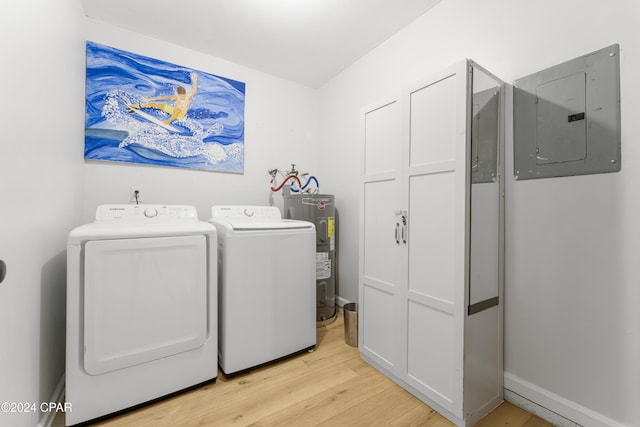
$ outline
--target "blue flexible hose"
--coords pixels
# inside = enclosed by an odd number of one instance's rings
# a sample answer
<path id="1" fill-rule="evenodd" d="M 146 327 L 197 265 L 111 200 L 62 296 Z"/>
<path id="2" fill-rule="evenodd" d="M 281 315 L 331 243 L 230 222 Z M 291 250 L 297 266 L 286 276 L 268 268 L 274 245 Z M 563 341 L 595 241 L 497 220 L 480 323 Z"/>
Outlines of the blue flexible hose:
<path id="1" fill-rule="evenodd" d="M 291 187 L 291 192 L 295 192 L 304 191 L 312 180 L 314 181 L 317 188 L 319 189 L 319 185 L 318 181 L 315 176 L 309 176 L 307 180 L 300 190 L 299 190 L 292 188 Z"/>

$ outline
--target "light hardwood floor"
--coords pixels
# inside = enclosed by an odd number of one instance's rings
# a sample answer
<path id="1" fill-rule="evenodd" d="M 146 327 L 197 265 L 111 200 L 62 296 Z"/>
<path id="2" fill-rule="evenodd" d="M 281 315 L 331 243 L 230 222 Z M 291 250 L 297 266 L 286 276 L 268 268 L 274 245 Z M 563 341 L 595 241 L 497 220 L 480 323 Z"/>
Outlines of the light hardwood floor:
<path id="1" fill-rule="evenodd" d="M 315 351 L 301 354 L 228 378 L 219 373 L 217 381 L 94 424 L 98 426 L 118 427 L 161 426 L 293 426 L 308 427 L 312 426 L 353 427 L 388 426 L 392 427 L 409 426 L 444 427 L 454 425 L 361 360 L 357 349 L 345 344 L 342 316 L 333 323 L 317 329 L 317 346 Z M 505 402 L 475 426 L 544 427 L 552 425 L 509 403 Z M 52 426 L 59 427 L 64 425 L 64 417 L 58 414 Z"/>

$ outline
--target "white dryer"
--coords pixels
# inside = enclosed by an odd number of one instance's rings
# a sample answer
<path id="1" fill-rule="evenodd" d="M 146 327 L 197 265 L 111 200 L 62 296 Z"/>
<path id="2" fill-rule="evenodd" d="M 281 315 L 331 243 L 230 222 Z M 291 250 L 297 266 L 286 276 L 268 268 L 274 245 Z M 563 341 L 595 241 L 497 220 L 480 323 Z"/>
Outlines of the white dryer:
<path id="1" fill-rule="evenodd" d="M 198 221 L 196 209 L 191 206 L 161 205 L 103 205 L 98 207 L 95 222 L 78 227 L 69 234 L 67 252 L 67 298 L 66 401 L 72 404 L 72 411 L 66 413 L 66 424 L 71 425 L 113 413 L 216 378 L 217 374 L 217 239 L 215 228 L 209 223 Z"/>
<path id="2" fill-rule="evenodd" d="M 224 374 L 232 374 L 316 346 L 315 306 L 315 225 L 305 221 L 282 219 L 279 208 L 270 206 L 212 206 L 210 222 L 215 225 L 218 233 L 219 341 L 219 364 Z"/>

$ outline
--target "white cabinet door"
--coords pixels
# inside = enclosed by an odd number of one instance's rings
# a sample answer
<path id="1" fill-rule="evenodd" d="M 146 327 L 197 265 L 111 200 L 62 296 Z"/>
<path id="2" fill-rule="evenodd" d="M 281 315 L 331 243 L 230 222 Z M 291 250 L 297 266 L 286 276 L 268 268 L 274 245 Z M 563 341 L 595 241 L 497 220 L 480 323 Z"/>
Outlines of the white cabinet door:
<path id="1" fill-rule="evenodd" d="M 397 212 L 401 205 L 400 169 L 401 163 L 401 106 L 398 99 L 392 99 L 363 110 L 364 148 L 364 157 L 361 204 L 360 209 L 360 295 L 359 346 L 363 354 L 369 357 L 385 369 L 394 373 L 400 356 L 399 311 L 398 289 L 402 279 L 402 260 L 401 230 Z"/>
<path id="2" fill-rule="evenodd" d="M 404 192 L 408 223 L 406 300 L 404 318 L 407 332 L 406 365 L 403 370 L 403 379 L 437 403 L 458 416 L 462 416 L 462 391 L 464 291 L 466 280 L 467 219 L 469 207 L 467 115 L 468 97 L 468 67 L 466 61 L 412 86 L 405 93 L 404 105 L 408 106 L 404 118 L 404 128 L 407 129 L 408 156 L 403 170 Z"/>
<path id="3" fill-rule="evenodd" d="M 500 313 L 502 214 L 500 180 L 503 155 L 499 154 L 501 82 L 468 59 L 405 89 L 402 97 L 363 110 L 364 154 L 361 207 L 360 274 L 360 349 L 365 359 L 460 426 L 472 425 L 501 401 L 501 317 Z"/>

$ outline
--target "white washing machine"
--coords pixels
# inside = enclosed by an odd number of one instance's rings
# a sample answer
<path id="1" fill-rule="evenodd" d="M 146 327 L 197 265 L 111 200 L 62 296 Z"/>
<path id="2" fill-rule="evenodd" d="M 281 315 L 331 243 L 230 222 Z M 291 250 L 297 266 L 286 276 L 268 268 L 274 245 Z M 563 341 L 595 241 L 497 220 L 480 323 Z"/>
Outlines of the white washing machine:
<path id="1" fill-rule="evenodd" d="M 72 404 L 72 411 L 66 413 L 66 425 L 72 425 L 116 412 L 216 378 L 217 370 L 217 237 L 215 228 L 208 222 L 198 221 L 196 209 L 191 206 L 159 205 L 103 205 L 98 207 L 95 222 L 78 227 L 69 234 L 67 252 L 67 325 L 66 362 L 66 401 Z"/>
<path id="2" fill-rule="evenodd" d="M 316 346 L 315 307 L 316 303 L 315 282 L 315 225 L 305 221 L 282 219 L 279 208 L 270 206 L 212 206 L 210 222 L 215 225 L 218 233 L 219 341 L 219 364 L 224 374 L 232 374 Z"/>

